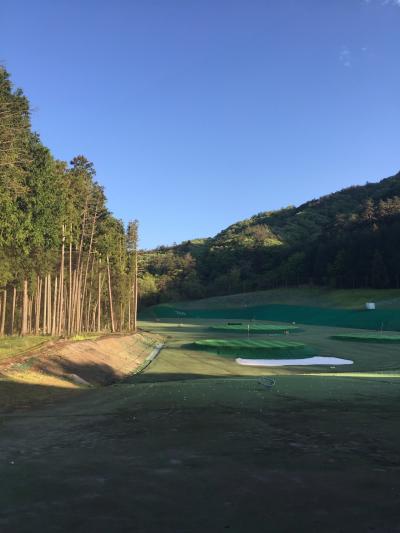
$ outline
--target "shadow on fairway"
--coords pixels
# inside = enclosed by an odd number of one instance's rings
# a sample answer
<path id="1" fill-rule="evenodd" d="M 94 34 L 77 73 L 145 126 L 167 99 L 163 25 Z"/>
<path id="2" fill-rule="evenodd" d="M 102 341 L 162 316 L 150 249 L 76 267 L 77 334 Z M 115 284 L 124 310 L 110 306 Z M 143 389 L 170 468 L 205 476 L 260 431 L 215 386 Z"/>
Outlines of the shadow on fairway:
<path id="1" fill-rule="evenodd" d="M 117 373 L 112 367 L 106 364 L 80 364 L 73 362 L 69 362 L 55 356 L 54 359 L 50 358 L 45 362 L 36 362 L 33 369 L 28 365 L 22 364 L 19 369 L 21 373 L 26 371 L 26 382 L 16 378 L 12 379 L 7 376 L 0 374 L 0 413 L 7 413 L 15 411 L 22 411 L 50 405 L 59 400 L 69 400 L 89 391 L 100 387 L 114 384 L 122 380 L 122 375 Z M 59 384 L 51 384 L 52 380 Z"/>
<path id="2" fill-rule="evenodd" d="M 57 401 L 75 398 L 84 393 L 88 389 L 71 388 L 24 383 L 7 380 L 0 377 L 0 415 L 10 413 L 28 411 L 32 409 L 52 405 Z"/>
<path id="3" fill-rule="evenodd" d="M 72 361 L 64 360 L 54 355 L 54 358 L 50 358 L 43 362 L 39 362 L 36 364 L 36 368 L 43 372 L 48 373 L 57 377 L 60 377 L 77 384 L 84 384 L 76 381 L 77 376 L 86 382 L 91 385 L 110 385 L 122 379 L 121 374 L 118 374 L 113 367 L 104 363 L 100 364 L 96 363 L 87 363 L 83 364 Z"/>

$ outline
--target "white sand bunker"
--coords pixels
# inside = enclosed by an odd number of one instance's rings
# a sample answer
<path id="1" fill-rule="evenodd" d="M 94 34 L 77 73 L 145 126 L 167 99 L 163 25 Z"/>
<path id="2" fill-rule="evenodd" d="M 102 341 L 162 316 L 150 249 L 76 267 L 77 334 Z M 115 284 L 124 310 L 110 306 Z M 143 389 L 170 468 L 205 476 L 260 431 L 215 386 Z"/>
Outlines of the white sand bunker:
<path id="1" fill-rule="evenodd" d="M 298 366 L 321 365 L 328 365 L 332 366 L 353 364 L 352 360 L 343 359 L 334 357 L 330 357 L 314 356 L 314 357 L 299 359 L 251 359 L 237 358 L 236 362 L 241 365 L 250 366 Z"/>

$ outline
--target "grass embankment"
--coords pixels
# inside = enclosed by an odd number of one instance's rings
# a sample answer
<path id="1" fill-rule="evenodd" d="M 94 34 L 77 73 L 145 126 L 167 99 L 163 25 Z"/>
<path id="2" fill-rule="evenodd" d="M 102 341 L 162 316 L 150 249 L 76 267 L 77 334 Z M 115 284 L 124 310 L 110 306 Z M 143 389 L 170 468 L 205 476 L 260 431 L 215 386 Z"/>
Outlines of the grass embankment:
<path id="1" fill-rule="evenodd" d="M 366 302 L 376 302 L 379 308 L 386 309 L 400 309 L 400 289 L 333 289 L 317 287 L 303 287 L 299 288 L 275 289 L 208 298 L 197 300 L 178 302 L 174 305 L 183 309 L 227 309 L 258 306 L 262 305 L 277 304 L 331 308 L 354 309 L 363 309 Z"/>
<path id="2" fill-rule="evenodd" d="M 82 390 L 90 386 L 100 386 L 115 383 L 136 371 L 158 341 L 160 337 L 147 333 L 138 333 L 134 335 L 88 335 L 83 338 L 61 339 L 47 344 L 33 353 L 26 350 L 5 359 L 0 366 L 0 410 L 25 409 L 43 403 L 51 403 L 56 399 L 68 397 L 70 389 Z M 28 342 L 21 345 L 26 348 L 39 345 Z M 45 341 L 49 341 L 49 337 L 44 337 Z M 17 395 L 12 391 L 20 391 Z"/>
<path id="3" fill-rule="evenodd" d="M 330 291 L 326 289 L 301 289 L 289 290 L 282 289 L 273 291 L 267 291 L 207 299 L 188 303 L 166 304 L 155 306 L 144 311 L 142 316 L 154 319 L 162 319 L 173 318 L 177 320 L 190 319 L 216 319 L 253 321 L 255 320 L 314 325 L 365 329 L 381 331 L 400 330 L 400 290 L 376 291 L 363 290 L 353 291 Z M 377 310 L 365 310 L 365 303 L 373 298 L 377 303 Z"/>
<path id="4" fill-rule="evenodd" d="M 0 361 L 16 356 L 20 355 L 33 349 L 37 348 L 42 345 L 53 339 L 47 336 L 13 336 L 11 337 L 6 337 L 0 338 Z"/>
<path id="5" fill-rule="evenodd" d="M 19 356 L 32 350 L 34 350 L 42 346 L 51 341 L 57 340 L 56 337 L 37 335 L 30 335 L 26 336 L 8 336 L 0 338 L 0 361 Z M 73 336 L 66 340 L 73 342 L 76 342 L 84 340 L 93 340 L 102 336 L 101 334 L 91 333 L 86 334 L 81 334 Z"/>

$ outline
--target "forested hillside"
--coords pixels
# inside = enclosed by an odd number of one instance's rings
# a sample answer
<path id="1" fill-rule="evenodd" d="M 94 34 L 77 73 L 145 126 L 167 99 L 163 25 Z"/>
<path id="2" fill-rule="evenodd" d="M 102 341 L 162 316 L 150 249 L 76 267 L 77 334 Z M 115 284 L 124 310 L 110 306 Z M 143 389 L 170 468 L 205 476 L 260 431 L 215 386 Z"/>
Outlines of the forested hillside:
<path id="1" fill-rule="evenodd" d="M 260 213 L 251 218 L 232 225 L 213 238 L 186 242 L 174 247 L 162 247 L 144 254 L 142 259 L 143 271 L 143 302 L 149 303 L 234 293 L 273 288 L 304 285 L 329 286 L 339 288 L 398 288 L 400 284 L 400 173 L 381 182 L 351 187 L 306 203 L 298 207 L 290 207 L 277 211 Z"/>
<path id="2" fill-rule="evenodd" d="M 95 180 L 95 170 L 93 164 L 80 154 L 74 157 L 69 164 L 55 159 L 31 128 L 29 102 L 20 89 L 13 89 L 9 74 L 0 67 L 0 334 L 27 333 L 61 335 L 87 331 L 135 329 L 134 310 L 136 303 L 135 278 L 137 223 L 132 221 L 126 233 L 122 223 L 107 210 L 104 190 Z"/>

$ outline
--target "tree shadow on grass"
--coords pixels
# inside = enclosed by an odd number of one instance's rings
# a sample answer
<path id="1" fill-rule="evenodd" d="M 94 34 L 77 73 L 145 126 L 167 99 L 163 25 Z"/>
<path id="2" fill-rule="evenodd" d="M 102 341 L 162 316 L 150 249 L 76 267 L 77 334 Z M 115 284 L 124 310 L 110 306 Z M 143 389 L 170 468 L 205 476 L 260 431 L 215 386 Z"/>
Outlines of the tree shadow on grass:
<path id="1" fill-rule="evenodd" d="M 32 365 L 25 364 L 15 368 L 16 373 L 12 375 L 0 375 L 0 413 L 29 410 L 33 408 L 48 406 L 59 400 L 68 400 L 79 396 L 95 387 L 111 385 L 120 381 L 124 377 L 107 364 L 92 364 L 88 363 L 80 364 L 56 358 L 44 361 L 37 361 Z"/>
<path id="2" fill-rule="evenodd" d="M 59 357 L 51 357 L 44 361 L 38 361 L 35 365 L 36 370 L 70 381 L 73 383 L 84 385 L 86 383 L 90 385 L 110 385 L 122 379 L 123 375 L 110 366 L 105 363 L 79 363 L 63 359 Z M 79 382 L 81 378 L 84 382 Z"/>
<path id="3" fill-rule="evenodd" d="M 0 378 L 0 415 L 17 412 L 25 412 L 36 408 L 49 406 L 57 402 L 77 397 L 85 393 L 85 389 L 61 387 L 20 382 Z"/>

